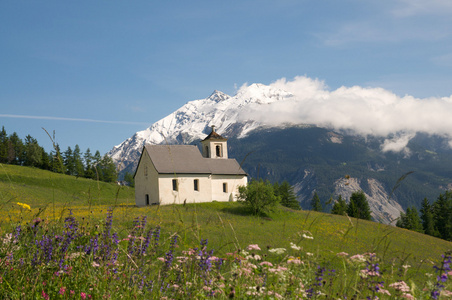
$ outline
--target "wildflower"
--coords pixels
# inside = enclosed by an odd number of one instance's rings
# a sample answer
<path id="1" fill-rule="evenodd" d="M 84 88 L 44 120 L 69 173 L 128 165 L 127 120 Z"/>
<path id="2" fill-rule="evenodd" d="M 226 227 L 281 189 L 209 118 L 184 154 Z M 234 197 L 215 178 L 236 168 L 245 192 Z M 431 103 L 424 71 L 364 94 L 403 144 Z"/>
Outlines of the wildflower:
<path id="1" fill-rule="evenodd" d="M 410 287 L 403 281 L 398 281 L 398 282 L 390 284 L 389 286 L 393 288 L 398 291 L 405 292 L 410 292 Z"/>
<path id="2" fill-rule="evenodd" d="M 31 210 L 31 209 L 30 205 L 18 202 L 16 204 L 20 206 L 25 209 Z"/>
<path id="3" fill-rule="evenodd" d="M 298 246 L 295 244 L 291 242 L 290 245 L 291 248 L 298 251 L 302 249 L 302 247 Z"/>
<path id="4" fill-rule="evenodd" d="M 359 262 L 364 262 L 366 261 L 366 257 L 364 255 L 358 254 L 357 255 L 351 256 L 350 259 L 352 262 L 356 262 L 361 263 Z"/>
<path id="5" fill-rule="evenodd" d="M 66 290 L 66 288 L 65 287 L 61 287 L 59 291 L 60 296 L 61 295 L 64 295 Z"/>
<path id="6" fill-rule="evenodd" d="M 308 252 L 306 252 L 306 255 L 308 256 L 312 256 L 315 254 Z"/>
<path id="7" fill-rule="evenodd" d="M 82 292 L 81 293 L 80 295 L 82 300 L 85 300 L 87 296 L 86 293 Z"/>
<path id="8" fill-rule="evenodd" d="M 306 239 L 314 239 L 313 236 L 308 236 L 310 235 L 303 234 L 302 237 Z"/>
<path id="9" fill-rule="evenodd" d="M 336 255 L 342 257 L 348 256 L 349 254 L 345 252 L 339 252 L 341 253 L 337 253 Z"/>
<path id="10" fill-rule="evenodd" d="M 415 299 L 416 298 L 412 295 L 408 293 L 404 293 L 400 296 L 403 298 L 411 299 Z"/>
<path id="11" fill-rule="evenodd" d="M 284 248 L 272 248 L 274 249 L 270 249 L 269 252 L 274 253 L 279 255 L 284 253 L 287 250 Z"/>
<path id="12" fill-rule="evenodd" d="M 41 295 L 43 299 L 48 300 L 49 300 L 49 295 L 44 292 L 44 291 L 43 289 Z"/>
<path id="13" fill-rule="evenodd" d="M 255 250 L 261 250 L 259 246 L 256 244 L 252 244 L 248 245 L 247 249 L 248 251 Z"/>
<path id="14" fill-rule="evenodd" d="M 264 261 L 259 264 L 259 265 L 263 266 L 267 266 L 271 267 L 274 265 L 272 263 L 267 261 Z"/>
<path id="15" fill-rule="evenodd" d="M 294 259 L 292 258 L 288 260 L 287 263 L 290 264 L 300 264 L 303 262 L 299 259 Z"/>

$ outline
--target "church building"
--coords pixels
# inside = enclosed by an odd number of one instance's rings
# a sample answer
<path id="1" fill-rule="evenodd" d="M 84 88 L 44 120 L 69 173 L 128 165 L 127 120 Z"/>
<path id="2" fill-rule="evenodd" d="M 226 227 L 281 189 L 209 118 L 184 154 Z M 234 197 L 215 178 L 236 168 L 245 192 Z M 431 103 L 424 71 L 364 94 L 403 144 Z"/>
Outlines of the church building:
<path id="1" fill-rule="evenodd" d="M 236 201 L 238 194 L 238 187 L 247 184 L 247 175 L 235 159 L 228 159 L 227 139 L 215 132 L 215 126 L 212 126 L 212 131 L 202 142 L 202 155 L 197 146 L 191 145 L 144 145 L 134 177 L 135 181 L 135 198 L 137 206 L 144 206 L 154 204 L 164 205 L 169 204 L 196 203 L 218 201 Z"/>

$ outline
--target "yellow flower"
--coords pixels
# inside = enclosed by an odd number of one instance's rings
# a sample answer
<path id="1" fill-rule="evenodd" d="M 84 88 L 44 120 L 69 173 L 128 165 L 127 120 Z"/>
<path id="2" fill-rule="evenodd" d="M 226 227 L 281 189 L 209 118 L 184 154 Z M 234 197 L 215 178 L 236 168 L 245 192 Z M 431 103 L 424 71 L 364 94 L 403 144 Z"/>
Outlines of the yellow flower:
<path id="1" fill-rule="evenodd" d="M 30 210 L 31 210 L 31 207 L 27 204 L 21 203 L 19 202 L 15 203 L 23 208 Z"/>

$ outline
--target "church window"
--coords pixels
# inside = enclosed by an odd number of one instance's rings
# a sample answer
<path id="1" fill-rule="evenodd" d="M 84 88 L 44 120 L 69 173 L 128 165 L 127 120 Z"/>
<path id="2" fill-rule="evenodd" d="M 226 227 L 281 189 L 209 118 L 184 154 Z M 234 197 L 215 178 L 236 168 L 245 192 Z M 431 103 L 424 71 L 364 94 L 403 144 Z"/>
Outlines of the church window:
<path id="1" fill-rule="evenodd" d="M 228 188 L 227 183 L 223 183 L 223 192 L 226 193 L 228 192 Z"/>
<path id="2" fill-rule="evenodd" d="M 172 181 L 172 185 L 173 191 L 178 191 L 178 184 L 177 179 L 173 179 Z"/>
<path id="3" fill-rule="evenodd" d="M 195 191 L 199 191 L 199 180 L 198 179 L 194 179 L 194 189 Z"/>
<path id="4" fill-rule="evenodd" d="M 216 145 L 216 156 L 218 157 L 222 157 L 221 152 L 221 146 L 220 145 Z"/>

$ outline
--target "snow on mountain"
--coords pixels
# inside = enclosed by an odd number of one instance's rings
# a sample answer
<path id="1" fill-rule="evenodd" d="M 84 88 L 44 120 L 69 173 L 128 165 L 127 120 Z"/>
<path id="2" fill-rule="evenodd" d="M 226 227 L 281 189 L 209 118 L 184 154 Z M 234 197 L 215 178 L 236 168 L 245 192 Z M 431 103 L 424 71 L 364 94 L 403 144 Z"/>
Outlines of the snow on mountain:
<path id="1" fill-rule="evenodd" d="M 188 144 L 198 139 L 203 139 L 210 131 L 210 126 L 215 125 L 217 133 L 224 135 L 233 134 L 238 137 L 244 137 L 251 131 L 266 124 L 248 118 L 244 112 L 258 110 L 260 106 L 276 102 L 289 100 L 293 95 L 286 91 L 261 84 L 254 84 L 247 86 L 242 86 L 234 97 L 216 90 L 208 97 L 204 99 L 190 101 L 171 114 L 155 123 L 145 130 L 137 132 L 133 136 L 111 150 L 108 154 L 118 166 L 120 171 L 126 168 L 133 172 L 144 144 Z"/>

